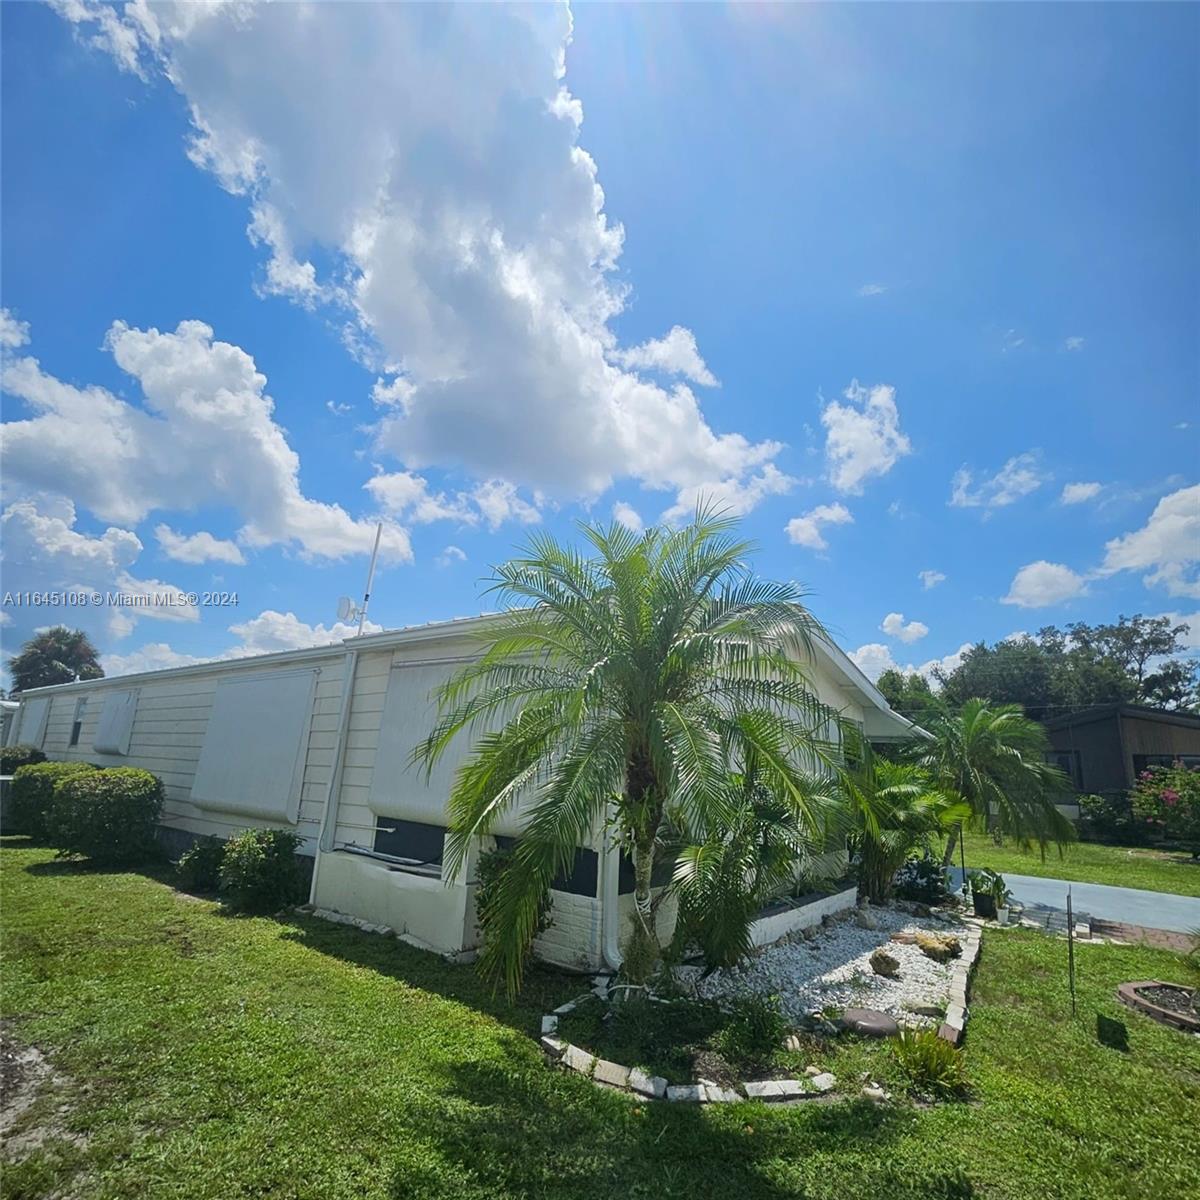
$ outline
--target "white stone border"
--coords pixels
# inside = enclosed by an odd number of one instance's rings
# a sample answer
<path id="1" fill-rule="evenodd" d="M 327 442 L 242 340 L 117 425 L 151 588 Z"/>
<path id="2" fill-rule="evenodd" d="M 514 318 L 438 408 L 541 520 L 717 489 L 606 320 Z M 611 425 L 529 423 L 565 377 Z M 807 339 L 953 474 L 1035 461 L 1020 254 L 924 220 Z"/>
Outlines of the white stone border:
<path id="1" fill-rule="evenodd" d="M 627 1092 L 640 1099 L 657 1100 L 679 1103 L 700 1103 L 740 1102 L 749 1099 L 774 1102 L 791 1101 L 822 1095 L 832 1090 L 837 1079 L 831 1072 L 819 1072 L 801 1079 L 749 1081 L 726 1087 L 704 1080 L 682 1084 L 672 1084 L 663 1076 L 650 1076 L 639 1068 L 632 1068 L 601 1059 L 582 1048 L 557 1037 L 559 1020 L 593 995 L 601 999 L 607 999 L 610 976 L 596 976 L 592 992 L 566 1002 L 542 1018 L 540 1044 L 548 1059 L 591 1080 L 599 1086 Z"/>
<path id="2" fill-rule="evenodd" d="M 963 1039 L 969 1014 L 968 1001 L 971 974 L 979 957 L 982 934 L 982 925 L 969 918 L 964 918 L 968 928 L 962 937 L 962 953 L 954 963 L 951 976 L 947 1011 L 944 1019 L 938 1030 L 938 1035 L 956 1047 Z"/>

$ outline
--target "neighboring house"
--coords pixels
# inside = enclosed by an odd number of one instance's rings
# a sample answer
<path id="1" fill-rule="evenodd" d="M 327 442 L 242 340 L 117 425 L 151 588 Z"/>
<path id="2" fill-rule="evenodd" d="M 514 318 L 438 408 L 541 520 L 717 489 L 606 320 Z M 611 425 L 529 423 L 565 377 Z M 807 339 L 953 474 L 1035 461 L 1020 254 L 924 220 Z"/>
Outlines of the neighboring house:
<path id="1" fill-rule="evenodd" d="M 1088 709 L 1044 723 L 1053 749 L 1052 760 L 1066 772 L 1078 792 L 1085 794 L 1116 794 L 1130 790 L 1139 774 L 1151 766 L 1168 766 L 1178 760 L 1189 766 L 1200 766 L 1200 715 L 1131 705 L 1112 704 Z"/>
<path id="2" fill-rule="evenodd" d="M 9 731 L 19 707 L 19 702 L 7 699 L 0 699 L 0 745 L 9 745 Z"/>
<path id="3" fill-rule="evenodd" d="M 26 691 L 9 739 L 38 745 L 50 759 L 142 766 L 162 778 L 167 795 L 162 822 L 164 842 L 177 853 L 202 834 L 226 837 L 249 826 L 294 830 L 303 840 L 302 852 L 313 859 L 312 903 L 391 928 L 445 954 L 470 950 L 479 942 L 474 913 L 474 858 L 456 879 L 443 880 L 446 803 L 454 773 L 472 747 L 464 734 L 428 779 L 408 765 L 411 749 L 429 733 L 436 712 L 430 692 L 477 653 L 482 616 L 352 638 L 335 645 Z M 553 884 L 553 923 L 535 948 L 548 961 L 579 967 L 615 966 L 632 902 L 632 870 L 599 830 L 578 850 L 572 871 Z M 899 741 L 913 730 L 838 647 L 818 642 L 811 667 L 812 685 L 823 701 L 858 725 L 872 742 Z M 503 815 L 493 831 L 502 839 L 520 835 L 524 819 L 521 811 Z"/>

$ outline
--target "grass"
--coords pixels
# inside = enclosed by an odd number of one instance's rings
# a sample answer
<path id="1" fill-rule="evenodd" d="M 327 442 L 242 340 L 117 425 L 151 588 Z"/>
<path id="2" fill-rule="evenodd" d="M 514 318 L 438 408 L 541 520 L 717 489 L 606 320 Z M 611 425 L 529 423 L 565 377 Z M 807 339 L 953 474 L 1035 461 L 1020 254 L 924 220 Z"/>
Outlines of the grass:
<path id="1" fill-rule="evenodd" d="M 1044 860 L 1037 848 L 1026 851 L 1010 842 L 997 847 L 988 833 L 967 833 L 965 851 L 968 869 L 988 867 L 999 872 L 1120 886 L 1200 897 L 1200 862 L 1186 853 L 1151 848 L 1110 846 L 1087 842 L 1074 843 L 1065 848 L 1061 856 L 1055 847 L 1048 848 Z"/>
<path id="2" fill-rule="evenodd" d="M 1125 978 L 1186 978 L 1178 957 L 1143 947 L 1079 946 L 1079 1017 L 1069 1015 L 1063 943 L 1026 930 L 986 933 L 965 1054 L 975 1100 L 926 1108 L 845 1100 L 777 1108 L 748 1103 L 706 1108 L 641 1104 L 544 1065 L 532 1036 L 541 1013 L 580 989 L 579 980 L 537 971 L 518 1006 L 491 997 L 472 971 L 378 937 L 308 919 L 232 918 L 141 874 L 88 872 L 53 862 L 48 852 L 9 838 L 0 850 L 4 960 L 3 1011 L 12 1035 L 43 1050 L 65 1082 L 31 1120 L 61 1106 L 63 1134 L 4 1170 L 5 1200 L 57 1196 L 167 1200 L 447 1198 L 739 1197 L 857 1200 L 885 1195 L 903 1200 L 1142 1200 L 1180 1200 L 1200 1194 L 1194 1123 L 1200 1107 L 1200 1043 L 1120 1008 L 1113 990 Z M 820 1061 L 856 1090 L 860 1071 L 900 1089 L 886 1046 L 841 1041 Z M 1097 1012 L 1129 1024 L 1129 1052 L 1108 1049 L 1094 1035 Z"/>

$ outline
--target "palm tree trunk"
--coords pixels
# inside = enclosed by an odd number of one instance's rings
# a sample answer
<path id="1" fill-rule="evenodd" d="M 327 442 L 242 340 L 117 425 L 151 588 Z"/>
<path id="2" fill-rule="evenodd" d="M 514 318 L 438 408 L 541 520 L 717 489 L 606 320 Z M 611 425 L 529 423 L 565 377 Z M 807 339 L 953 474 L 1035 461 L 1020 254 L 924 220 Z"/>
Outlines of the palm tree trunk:
<path id="1" fill-rule="evenodd" d="M 942 866 L 947 867 L 951 866 L 958 841 L 962 833 L 962 824 L 961 822 L 953 827 L 947 840 L 946 848 L 944 853 Z"/>
<path id="2" fill-rule="evenodd" d="M 641 984 L 648 980 L 658 962 L 661 954 L 651 902 L 651 882 L 654 860 L 654 835 L 635 838 L 633 848 L 633 861 L 635 877 L 634 908 L 629 945 L 623 959 L 623 970 L 632 983 Z"/>

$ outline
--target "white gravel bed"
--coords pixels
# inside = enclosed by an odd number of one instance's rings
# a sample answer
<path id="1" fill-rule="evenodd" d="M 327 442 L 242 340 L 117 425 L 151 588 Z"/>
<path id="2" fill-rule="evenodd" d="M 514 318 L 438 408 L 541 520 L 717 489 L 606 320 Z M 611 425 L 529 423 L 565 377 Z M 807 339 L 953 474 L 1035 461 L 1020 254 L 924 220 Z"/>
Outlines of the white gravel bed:
<path id="1" fill-rule="evenodd" d="M 890 941 L 891 933 L 926 931 L 961 933 L 965 927 L 952 917 L 917 917 L 888 907 L 871 907 L 868 912 L 877 929 L 861 928 L 852 914 L 812 931 L 810 939 L 800 937 L 768 946 L 741 966 L 717 972 L 697 984 L 698 995 L 712 999 L 731 998 L 752 994 L 777 994 L 784 1014 L 793 1022 L 826 1008 L 860 1007 L 884 1011 L 912 1026 L 934 1024 L 934 1018 L 917 1016 L 906 1006 L 947 1004 L 952 964 L 939 964 L 925 955 L 918 946 Z M 899 961 L 899 977 L 892 979 L 874 974 L 869 961 L 871 953 L 881 945 Z"/>

